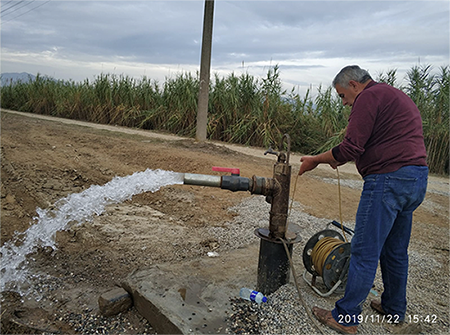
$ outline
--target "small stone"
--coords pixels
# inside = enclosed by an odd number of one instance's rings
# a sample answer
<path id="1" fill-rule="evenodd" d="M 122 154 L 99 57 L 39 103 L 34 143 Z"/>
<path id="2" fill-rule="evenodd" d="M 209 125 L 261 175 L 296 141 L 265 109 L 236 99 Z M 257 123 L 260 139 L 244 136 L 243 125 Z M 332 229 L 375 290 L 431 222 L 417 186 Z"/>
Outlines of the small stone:
<path id="1" fill-rule="evenodd" d="M 104 293 L 99 297 L 98 301 L 100 313 L 105 316 L 110 316 L 118 314 L 127 310 L 132 307 L 133 303 L 131 297 L 127 291 L 122 288 L 116 288 Z"/>

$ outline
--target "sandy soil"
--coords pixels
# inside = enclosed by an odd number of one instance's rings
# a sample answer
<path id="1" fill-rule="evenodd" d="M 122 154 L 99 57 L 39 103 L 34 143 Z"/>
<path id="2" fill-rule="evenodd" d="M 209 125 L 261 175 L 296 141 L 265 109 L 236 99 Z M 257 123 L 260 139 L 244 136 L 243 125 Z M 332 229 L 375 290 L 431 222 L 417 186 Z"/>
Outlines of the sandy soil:
<path id="1" fill-rule="evenodd" d="M 213 188 L 175 185 L 165 187 L 157 192 L 137 195 L 130 201 L 110 207 L 91 224 L 87 223 L 56 234 L 57 250 L 39 249 L 32 256 L 35 260 L 30 266 L 44 272 L 57 283 L 51 297 L 40 301 L 22 299 L 12 292 L 2 292 L 2 333 L 17 333 L 30 332 L 35 329 L 76 333 L 67 316 L 95 309 L 99 294 L 112 287 L 134 269 L 156 263 L 194 258 L 220 247 L 217 240 L 202 238 L 201 230 L 206 227 L 216 226 L 221 227 L 236 214 L 227 210 L 251 195 L 243 192 L 233 193 Z M 212 174 L 211 166 L 239 167 L 243 177 L 260 176 L 271 178 L 274 156 L 264 156 L 264 148 L 254 149 L 217 143 L 197 143 L 192 140 L 140 131 L 128 130 L 121 132 L 122 128 L 63 123 L 59 121 L 25 116 L 14 113 L 1 112 L 1 245 L 12 239 L 15 231 L 25 232 L 36 215 L 36 207 L 49 208 L 59 199 L 84 190 L 93 185 L 103 185 L 116 176 L 126 176 L 149 168 L 191 173 Z M 430 180 L 430 188 L 424 203 L 415 213 L 412 239 L 419 250 L 425 250 L 435 255 L 442 273 L 435 276 L 448 283 L 448 266 L 449 246 L 448 235 L 434 232 L 448 232 L 449 220 L 448 178 L 433 176 Z M 299 178 L 294 198 L 301 203 L 305 212 L 316 217 L 340 221 L 335 171 L 325 166 Z M 341 168 L 343 220 L 348 222 L 354 219 L 360 193 L 361 180 L 353 167 Z M 129 327 L 121 331 L 134 334 L 152 330 L 133 309 L 123 315 Z M 157 217 L 169 214 L 173 221 L 173 229 L 152 226 L 151 231 L 146 228 L 146 217 Z M 442 303 L 442 317 L 448 325 L 448 291 L 446 301 Z M 294 174 L 298 171 L 298 153 L 291 156 Z M 131 218 L 139 224 L 129 232 L 125 223 Z M 117 232 L 119 221 L 123 229 Z M 117 238 L 118 233 L 128 238 Z M 117 231 L 105 229 L 108 225 Z"/>

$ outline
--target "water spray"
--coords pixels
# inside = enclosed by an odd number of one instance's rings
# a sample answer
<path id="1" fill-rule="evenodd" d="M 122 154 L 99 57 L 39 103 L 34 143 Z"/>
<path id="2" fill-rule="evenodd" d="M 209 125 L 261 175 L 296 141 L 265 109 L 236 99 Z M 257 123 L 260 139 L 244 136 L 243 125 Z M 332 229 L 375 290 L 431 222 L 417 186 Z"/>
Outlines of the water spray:
<path id="1" fill-rule="evenodd" d="M 3 245 L 0 249 L 1 260 L 0 275 L 0 291 L 10 290 L 15 291 L 23 295 L 33 291 L 26 284 L 37 276 L 28 272 L 28 266 L 31 261 L 28 256 L 40 248 L 49 248 L 56 249 L 55 232 L 66 230 L 72 226 L 91 221 L 95 215 L 103 214 L 107 205 L 118 203 L 128 200 L 134 195 L 149 191 L 154 193 L 164 186 L 182 183 L 183 174 L 169 171 L 147 169 L 147 170 L 123 177 L 116 177 L 104 185 L 94 185 L 79 193 L 74 193 L 57 201 L 50 209 L 37 209 L 37 215 L 29 229 L 22 233 L 16 234 L 14 238 Z"/>

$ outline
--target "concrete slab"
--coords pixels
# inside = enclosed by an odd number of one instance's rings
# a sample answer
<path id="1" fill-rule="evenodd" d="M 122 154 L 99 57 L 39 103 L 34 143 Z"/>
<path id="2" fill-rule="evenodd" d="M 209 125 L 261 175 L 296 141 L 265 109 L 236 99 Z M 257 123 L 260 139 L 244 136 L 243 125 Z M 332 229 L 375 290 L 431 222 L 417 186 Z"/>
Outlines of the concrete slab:
<path id="1" fill-rule="evenodd" d="M 243 287 L 253 288 L 256 286 L 259 249 L 259 242 L 244 248 L 234 250 L 216 257 L 207 257 L 179 263 L 163 264 L 155 265 L 147 269 L 140 269 L 129 275 L 123 286 L 133 297 L 135 307 L 150 323 L 157 333 L 164 334 L 211 334 L 224 333 L 227 324 L 226 318 L 232 312 L 229 299 L 239 297 L 239 290 Z"/>

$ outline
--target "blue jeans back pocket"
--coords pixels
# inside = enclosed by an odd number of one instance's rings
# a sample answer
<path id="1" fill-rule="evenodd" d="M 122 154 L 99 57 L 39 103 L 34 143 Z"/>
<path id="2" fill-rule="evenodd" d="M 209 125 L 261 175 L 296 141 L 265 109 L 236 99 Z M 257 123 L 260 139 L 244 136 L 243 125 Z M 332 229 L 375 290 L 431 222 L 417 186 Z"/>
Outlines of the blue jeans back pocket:
<path id="1" fill-rule="evenodd" d="M 413 210 L 421 203 L 419 202 L 414 208 L 414 204 L 417 202 L 419 194 L 417 194 L 417 184 L 418 178 L 410 177 L 399 177 L 390 175 L 392 176 L 386 176 L 383 193 L 383 201 L 393 209 L 402 211 L 407 210 Z"/>

